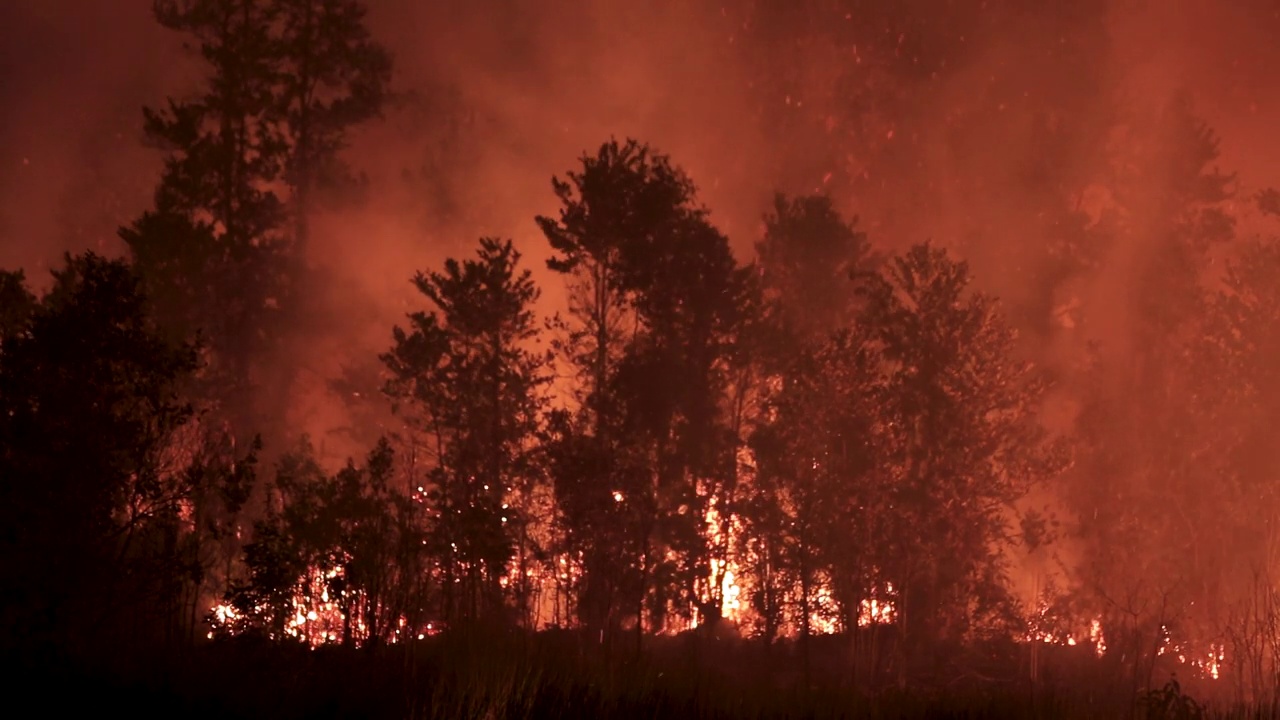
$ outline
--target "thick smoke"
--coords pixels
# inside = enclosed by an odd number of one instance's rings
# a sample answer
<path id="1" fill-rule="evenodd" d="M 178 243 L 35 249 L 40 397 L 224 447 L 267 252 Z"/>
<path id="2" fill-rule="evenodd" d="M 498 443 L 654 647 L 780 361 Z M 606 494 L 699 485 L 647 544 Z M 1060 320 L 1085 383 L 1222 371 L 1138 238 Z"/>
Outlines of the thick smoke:
<path id="1" fill-rule="evenodd" d="M 365 208 L 336 216 L 316 260 L 340 267 L 385 304 L 399 305 L 405 271 L 469 247 L 476 234 L 516 235 L 533 263 L 543 252 L 530 218 L 550 206 L 547 178 L 572 166 L 575 156 L 610 135 L 639 137 L 670 153 L 699 182 L 703 198 L 745 259 L 758 232 L 758 218 L 771 192 L 821 190 L 827 172 L 837 178 L 829 188 L 846 210 L 863 215 L 879 243 L 893 247 L 928 238 L 962 247 L 978 266 L 1021 255 L 1037 238 L 1016 239 L 1026 178 L 1018 172 L 1038 141 L 1033 122 L 1046 109 L 1072 114 L 1072 123 L 1107 122 L 1105 100 L 1112 88 L 1135 105 L 1153 106 L 1184 88 L 1223 138 L 1223 167 L 1239 170 L 1244 187 L 1263 184 L 1280 151 L 1268 138 L 1278 101 L 1270 89 L 1280 55 L 1271 40 L 1280 21 L 1271 2 L 1073 3 L 1069 11 L 1023 3 L 960 4 L 974 20 L 953 24 L 956 3 L 912 3 L 898 43 L 910 52 L 942 59 L 925 79 L 895 79 L 910 111 L 880 128 L 837 112 L 850 109 L 849 57 L 834 54 L 835 3 L 808 3 L 810 41 L 769 43 L 768 17 L 739 3 L 486 2 L 438 3 L 379 0 L 370 4 L 373 30 L 396 54 L 398 88 L 408 95 L 381 126 L 367 128 L 355 141 L 351 157 L 371 178 L 371 199 Z M 16 0 L 0 9 L 5 105 L 0 134 L 0 265 L 35 267 L 52 262 L 63 251 L 89 247 L 118 251 L 114 230 L 146 207 L 158 169 L 158 154 L 139 144 L 140 106 L 183 94 L 194 78 L 180 40 L 151 21 L 148 1 Z M 843 134 L 893 128 L 892 138 L 871 137 L 875 163 L 857 188 L 839 188 L 839 175 L 869 159 L 837 155 Z M 1067 159 L 1085 179 L 1098 170 L 1102 150 L 1095 142 Z M 827 133 L 776 118 L 792 106 L 822 115 Z M 1036 292 L 1006 275 L 995 289 L 1012 301 Z M 970 176 L 1007 179 L 978 193 L 952 191 Z M 845 2 L 860 13 L 848 23 L 877 23 L 874 10 Z M 855 55 L 852 62 L 871 66 L 893 58 Z M 766 89 L 786 82 L 791 92 L 771 98 Z M 885 152 L 892 142 L 917 146 L 913 151 Z M 1028 102 L 1010 104 L 1021 88 Z"/>
<path id="2" fill-rule="evenodd" d="M 353 136 L 349 158 L 369 179 L 363 202 L 326 208 L 317 224 L 313 263 L 328 271 L 326 311 L 314 321 L 315 346 L 301 363 L 311 372 L 292 412 L 298 428 L 324 438 L 351 420 L 323 381 L 386 348 L 390 326 L 420 302 L 407 281 L 413 271 L 471 251 L 479 235 L 512 236 L 541 279 L 546 250 L 532 219 L 555 209 L 548 179 L 573 167 L 577 155 L 611 136 L 640 138 L 669 154 L 690 173 L 740 258 L 748 261 L 771 193 L 826 191 L 887 250 L 932 238 L 971 259 L 978 283 L 1003 298 L 1032 358 L 1053 367 L 1080 341 L 1064 333 L 1073 309 L 1118 306 L 1134 248 L 1107 248 L 1106 272 L 1085 280 L 1054 275 L 1052 243 L 1077 212 L 1094 219 L 1107 200 L 1095 193 L 1113 156 L 1116 126 L 1185 92 L 1222 138 L 1222 169 L 1237 172 L 1241 196 L 1261 188 L 1280 161 L 1280 145 L 1273 138 L 1280 97 L 1271 90 L 1280 67 L 1280 12 L 1267 0 L 1234 2 L 909 2 L 893 13 L 866 3 L 807 2 L 779 14 L 786 3 L 552 0 L 423 3 L 410 0 L 371 0 L 369 24 L 395 55 L 398 97 L 384 119 Z M 123 251 L 114 231 L 146 209 L 159 171 L 159 153 L 140 143 L 140 108 L 189 91 L 200 75 L 183 42 L 151 21 L 149 0 L 10 0 L 0 10 L 0 267 L 26 267 L 37 285 L 64 250 Z M 1123 315 L 1099 313 L 1091 337 L 1123 349 L 1126 335 Z M 1044 197 L 1076 197 L 1059 217 L 1045 217 Z M 544 282 L 545 311 L 561 307 L 562 288 Z M 1070 406 L 1047 410 L 1060 428 L 1071 425 Z M 361 451 L 335 440 L 330 455 Z"/>

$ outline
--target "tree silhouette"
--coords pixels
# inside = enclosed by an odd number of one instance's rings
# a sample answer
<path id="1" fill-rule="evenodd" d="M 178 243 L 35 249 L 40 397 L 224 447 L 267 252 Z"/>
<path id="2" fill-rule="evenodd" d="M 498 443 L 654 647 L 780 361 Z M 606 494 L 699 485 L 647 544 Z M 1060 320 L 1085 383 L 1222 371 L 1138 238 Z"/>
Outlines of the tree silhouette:
<path id="1" fill-rule="evenodd" d="M 278 640 L 291 636 L 307 642 L 339 641 L 344 645 L 371 645 L 402 639 L 400 620 L 416 622 L 405 627 L 416 629 L 424 592 L 418 579 L 424 568 L 419 504 L 391 485 L 394 456 L 387 441 L 380 441 L 360 468 L 350 461 L 334 475 L 327 474 L 316 464 L 310 444 L 305 439 L 298 449 L 281 460 L 272 489 L 273 503 L 267 516 L 255 524 L 254 540 L 244 547 L 247 576 L 231 586 L 227 597 L 239 613 L 232 630 L 254 629 Z"/>
<path id="2" fill-rule="evenodd" d="M 173 609 L 164 597 L 182 577 L 169 562 L 171 544 L 190 514 L 189 487 L 180 467 L 168 462 L 174 436 L 191 419 L 192 409 L 178 398 L 179 385 L 197 367 L 194 347 L 169 342 L 156 330 L 138 280 L 126 264 L 87 254 L 67 258 L 64 268 L 54 272 L 54 287 L 34 305 L 16 332 L 6 332 L 0 362 L 0 540 L 3 544 L 4 635 L 8 641 L 33 641 L 39 647 L 76 651 L 99 647 L 97 643 L 126 639 L 125 648 L 157 638 L 170 618 L 155 618 L 157 608 Z"/>
<path id="3" fill-rule="evenodd" d="M 856 285 L 853 276 L 871 269 L 874 258 L 866 235 L 855 229 L 856 222 L 846 222 L 835 209 L 829 197 L 817 195 L 792 198 L 780 194 L 775 197 L 773 209 L 765 217 L 765 235 L 756 245 L 763 285 L 780 307 L 782 324 L 801 339 L 816 339 L 819 343 L 831 332 L 848 324 L 853 309 Z"/>
<path id="4" fill-rule="evenodd" d="M 572 328 L 564 350 L 583 378 L 583 405 L 591 414 L 591 432 L 604 443 L 610 422 L 605 391 L 621 348 L 621 338 L 630 308 L 631 278 L 625 277 L 631 259 L 627 255 L 664 232 L 692 210 L 694 188 L 688 178 L 665 157 L 632 139 L 620 144 L 615 140 L 603 144 L 595 155 L 583 155 L 581 172 L 569 172 L 566 180 L 553 179 L 553 189 L 562 206 L 558 218 L 539 216 L 537 222 L 556 255 L 547 262 L 550 269 L 567 276 L 570 283 L 570 312 L 577 325 Z"/>
<path id="5" fill-rule="evenodd" d="M 191 35 L 210 68 L 210 79 L 198 95 L 188 100 L 170 100 L 166 108 L 145 110 L 147 138 L 166 152 L 165 169 L 156 192 L 155 207 L 120 232 L 149 290 L 165 313 L 161 317 L 179 337 L 192 337 L 200 330 L 208 342 L 209 396 L 225 402 L 233 416 L 252 417 L 250 370 L 253 360 L 265 352 L 269 339 L 280 334 L 279 310 L 289 302 L 286 280 L 288 239 L 282 231 L 287 210 L 275 187 L 281 177 L 288 145 L 272 115 L 278 74 L 271 28 L 280 20 L 276 8 L 259 0 L 169 0 L 155 4 L 156 17 L 165 27 Z"/>
<path id="6" fill-rule="evenodd" d="M 561 204 L 558 218 L 536 218 L 555 254 L 547 267 L 566 276 L 569 286 L 571 324 L 556 348 L 578 378 L 579 418 L 561 423 L 556 481 L 557 499 L 564 511 L 567 556 L 582 557 L 578 612 L 589 629 L 616 630 L 624 615 L 634 613 L 637 629 L 643 627 L 643 604 L 656 500 L 643 466 L 652 460 L 624 434 L 622 414 L 625 410 L 616 382 L 625 349 L 627 324 L 636 322 L 635 288 L 651 270 L 642 261 L 649 244 L 657 243 L 694 213 L 692 183 L 669 159 L 634 140 L 609 142 L 581 158 L 581 170 L 568 173 L 567 179 L 553 179 L 553 188 Z M 613 551 L 597 544 L 592 534 L 607 526 L 627 532 L 630 538 L 614 545 L 629 552 L 621 563 Z M 628 521 L 615 525 L 619 511 Z"/>
<path id="7" fill-rule="evenodd" d="M 1065 449 L 1041 426 L 1038 413 L 1046 382 L 1029 363 L 1016 359 L 1014 331 L 1003 320 L 992 297 L 968 289 L 970 278 L 966 263 L 953 261 L 940 249 L 925 243 L 892 260 L 888 269 L 867 289 L 868 305 L 860 315 L 879 354 L 880 409 L 871 445 L 878 478 L 887 487 L 893 512 L 886 542 L 888 559 L 878 567 L 899 591 L 899 625 L 918 653 L 939 653 L 938 641 L 978 637 L 1008 621 L 1010 606 L 1005 587 L 1005 549 L 1010 541 L 1009 523 L 1016 514 L 1016 503 L 1035 485 L 1056 477 L 1066 464 Z"/>
<path id="8" fill-rule="evenodd" d="M 1239 440 L 1223 434 L 1230 428 L 1220 404 L 1247 382 L 1237 369 L 1227 373 L 1203 340 L 1222 341 L 1232 322 L 1213 312 L 1205 284 L 1216 280 L 1215 252 L 1233 240 L 1235 231 L 1230 205 L 1232 177 L 1217 170 L 1218 140 L 1182 96 L 1155 112 L 1132 119 L 1142 133 L 1134 133 L 1112 183 L 1117 205 L 1099 223 L 1109 242 L 1129 249 L 1123 265 L 1129 294 L 1112 315 L 1122 318 L 1125 334 L 1117 338 L 1091 332 L 1099 340 L 1078 373 L 1080 467 L 1064 488 L 1066 501 L 1078 520 L 1075 530 L 1094 551 L 1079 569 L 1083 595 L 1112 628 L 1113 641 L 1128 660 L 1124 671 L 1135 692 L 1149 684 L 1157 639 L 1171 615 L 1186 616 L 1179 630 L 1189 642 L 1204 643 L 1211 636 L 1222 577 L 1212 549 L 1219 541 L 1220 518 L 1229 516 L 1229 484 L 1219 480 L 1236 474 L 1224 466 L 1224 450 Z M 1118 557 L 1102 548 L 1129 547 L 1135 550 Z M 1209 392 L 1203 383 L 1215 375 L 1223 380 Z M 1085 329 L 1105 318 L 1085 316 Z"/>
<path id="9" fill-rule="evenodd" d="M 639 634 L 648 622 L 654 629 L 666 626 L 667 618 L 715 620 L 720 616 L 720 582 L 711 578 L 724 570 L 715 554 L 727 540 L 707 525 L 708 510 L 715 505 L 721 525 L 730 525 L 737 470 L 737 447 L 727 396 L 731 349 L 745 320 L 740 309 L 749 307 L 750 273 L 737 267 L 724 236 L 708 222 L 706 211 L 697 205 L 694 184 L 668 158 L 639 143 L 610 141 L 582 159 L 582 170 L 553 185 L 562 204 L 559 219 L 539 217 L 539 224 L 557 254 L 548 267 L 569 277 L 572 321 L 561 354 L 581 379 L 580 417 L 560 424 L 555 483 L 567 528 L 568 555 L 581 557 L 580 613 L 590 629 L 616 629 L 624 616 L 633 616 Z M 628 535 L 613 542 L 629 552 L 625 565 L 596 544 L 592 533 L 606 526 Z M 624 322 L 632 325 L 630 338 L 623 337 Z"/>
<path id="10" fill-rule="evenodd" d="M 36 299 L 27 288 L 23 271 L 0 271 L 0 352 L 3 352 L 4 343 L 11 337 L 15 337 L 23 331 L 36 305 Z"/>
<path id="11" fill-rule="evenodd" d="M 874 260 L 866 237 L 840 216 L 826 196 L 789 197 L 776 195 L 772 211 L 765 216 L 765 234 L 757 244 L 761 280 L 767 304 L 762 310 L 768 334 L 757 359 L 773 390 L 765 395 L 764 416 L 751 440 L 758 468 L 748 523 L 755 548 L 752 561 L 761 582 L 753 590 L 755 604 L 765 617 L 764 636 L 768 643 L 785 617 L 800 630 L 802 656 L 807 664 L 819 579 L 829 576 L 824 549 L 830 548 L 848 560 L 855 559 L 866 540 L 850 529 L 844 542 L 835 544 L 834 528 L 866 518 L 867 508 L 857 507 L 855 487 L 862 473 L 835 466 L 835 458 L 846 458 L 846 449 L 864 440 L 864 432 L 845 438 L 834 435 L 867 399 L 836 382 L 841 379 L 857 383 L 863 377 L 842 367 L 846 359 L 842 343 L 858 307 L 856 292 Z M 863 593 L 870 592 L 862 575 L 848 578 Z M 856 613 L 861 596 L 848 605 Z M 860 356 L 856 347 L 849 351 L 848 359 Z"/>
<path id="12" fill-rule="evenodd" d="M 720 589 L 707 586 L 717 545 L 706 519 L 713 506 L 727 524 L 736 476 L 736 440 L 730 433 L 728 403 L 728 357 L 741 322 L 740 308 L 747 307 L 748 272 L 737 268 L 725 237 L 709 223 L 701 212 L 689 212 L 679 221 L 627 249 L 623 274 L 634 293 L 633 303 L 639 327 L 619 364 L 614 386 L 623 414 L 623 434 L 643 449 L 653 470 L 651 485 L 657 512 L 651 551 L 645 562 L 656 578 L 649 610 L 657 628 L 663 626 L 667 612 L 685 620 L 696 606 L 703 621 L 720 617 Z"/>
<path id="13" fill-rule="evenodd" d="M 380 115 L 387 93 L 391 64 L 389 53 L 372 39 L 365 25 L 366 8 L 360 0 L 274 0 L 283 30 L 278 41 L 281 86 L 276 99 L 289 149 L 283 172 L 292 191 L 293 233 L 300 252 L 304 253 L 310 237 L 309 220 L 316 207 L 315 191 L 341 189 L 355 182 L 350 169 L 341 161 L 340 152 L 345 148 L 348 132 L 354 126 Z"/>
<path id="14" fill-rule="evenodd" d="M 182 338 L 201 330 L 207 342 L 208 395 L 224 405 L 239 429 L 263 426 L 273 401 L 289 388 L 289 377 L 266 379 L 267 359 L 287 338 L 303 299 L 298 292 L 305 276 L 303 262 L 315 192 L 350 183 L 350 173 L 338 157 L 351 127 L 379 114 L 389 73 L 389 56 L 367 36 L 362 3 L 346 0 L 158 0 L 154 10 L 160 24 L 193 38 L 211 74 L 197 95 L 145 112 L 147 138 L 168 153 L 153 208 L 120 233 L 150 291 L 164 311 L 160 319 Z"/>
<path id="15" fill-rule="evenodd" d="M 523 614 L 528 597 L 527 576 L 534 552 L 523 505 L 530 500 L 537 474 L 529 459 L 540 420 L 546 358 L 533 347 L 538 332 L 532 308 L 539 295 L 528 270 L 518 269 L 520 256 L 509 241 L 482 239 L 475 259 L 446 261 L 443 272 L 419 273 L 413 282 L 435 307 L 435 311 L 410 314 L 411 331 L 395 328 L 393 349 L 382 357 L 393 375 L 387 391 L 406 408 L 408 418 L 434 443 L 436 467 L 430 473 L 431 546 L 444 584 L 442 613 L 447 622 L 469 622 L 504 614 L 503 583 L 510 585 Z M 508 581 L 508 570 L 520 573 Z"/>

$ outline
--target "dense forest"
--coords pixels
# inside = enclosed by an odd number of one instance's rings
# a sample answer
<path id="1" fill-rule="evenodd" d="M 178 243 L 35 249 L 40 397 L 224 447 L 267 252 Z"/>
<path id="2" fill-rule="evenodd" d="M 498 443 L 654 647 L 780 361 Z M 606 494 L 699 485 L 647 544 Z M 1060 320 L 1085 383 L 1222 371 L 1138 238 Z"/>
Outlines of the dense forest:
<path id="1" fill-rule="evenodd" d="M 460 91 L 431 100 L 402 84 L 361 0 L 155 0 L 154 20 L 183 41 L 202 78 L 136 118 L 146 143 L 164 157 L 149 208 L 118 228 L 118 252 L 69 251 L 47 279 L 25 270 L 0 271 L 0 646 L 24 679 L 70 683 L 141 712 L 415 717 L 928 715 L 941 710 L 991 715 L 1196 717 L 1233 708 L 1270 712 L 1280 704 L 1280 486 L 1272 423 L 1280 413 L 1280 191 L 1243 185 L 1222 163 L 1219 138 L 1188 91 L 1146 102 L 1113 88 L 1101 66 L 1102 3 L 1065 10 L 1024 3 L 977 3 L 741 2 L 717 11 L 735 33 L 719 52 L 768 80 L 750 85 L 756 122 L 794 162 L 778 169 L 775 192 L 729 234 L 680 159 L 627 134 L 589 137 L 553 168 L 525 237 L 490 235 L 481 202 L 441 179 L 471 162 L 486 131 Z M 480 228 L 445 259 L 382 279 L 411 297 L 397 318 L 363 310 L 336 264 L 317 261 L 333 243 L 377 254 L 378 234 L 358 226 L 381 190 L 363 169 L 359 133 L 406 119 L 453 128 L 400 175 L 430 228 Z M 1013 28 L 1053 28 L 1060 41 L 1021 74 L 1011 71 L 941 117 L 938 78 L 979 64 L 975 43 Z M 334 400 L 324 438 L 295 421 L 308 396 Z M 763 70 L 789 56 L 822 59 L 823 74 Z M 927 216 L 948 218 L 954 236 L 922 236 Z M 356 338 L 372 324 L 381 341 L 371 352 Z M 987 161 L 1003 135 L 1014 159 Z"/>

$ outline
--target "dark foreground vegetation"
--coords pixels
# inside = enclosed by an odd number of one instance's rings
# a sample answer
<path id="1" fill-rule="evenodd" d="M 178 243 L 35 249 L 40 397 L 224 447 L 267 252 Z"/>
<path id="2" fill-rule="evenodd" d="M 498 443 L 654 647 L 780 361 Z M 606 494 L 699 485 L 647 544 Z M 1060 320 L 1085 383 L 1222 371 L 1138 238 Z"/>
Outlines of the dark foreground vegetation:
<path id="1" fill-rule="evenodd" d="M 745 719 L 750 718 L 1135 718 L 1167 719 L 1276 717 L 1273 708 L 1206 704 L 1193 698 L 1176 680 L 1134 697 L 1116 685 L 1112 668 L 1093 661 L 1086 653 L 1062 653 L 1038 683 L 1012 677 L 999 681 L 972 679 L 947 687 L 907 690 L 889 687 L 873 693 L 851 689 L 837 639 L 817 650 L 819 671 L 806 690 L 798 681 L 796 648 L 788 643 L 767 650 L 754 643 L 689 637 L 654 639 L 642 657 L 610 658 L 573 636 L 546 632 L 537 636 L 488 633 L 482 636 L 446 635 L 372 652 L 331 646 L 315 649 L 246 637 L 210 644 L 171 659 L 114 657 L 106 667 L 63 663 L 27 664 L 12 678 L 15 701 L 26 698 L 49 713 L 128 710 L 135 717 L 248 718 L 625 718 Z M 75 692 L 50 692 L 48 688 L 75 688 Z"/>

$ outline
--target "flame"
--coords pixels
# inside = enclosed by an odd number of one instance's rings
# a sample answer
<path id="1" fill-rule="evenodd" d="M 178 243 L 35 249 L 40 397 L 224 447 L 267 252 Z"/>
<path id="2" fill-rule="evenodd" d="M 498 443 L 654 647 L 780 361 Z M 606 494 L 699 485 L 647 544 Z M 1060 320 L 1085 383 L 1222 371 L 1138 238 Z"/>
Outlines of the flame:
<path id="1" fill-rule="evenodd" d="M 894 591 L 892 583 L 886 583 L 883 590 L 873 590 L 870 597 L 861 601 L 858 623 L 859 627 L 866 627 L 875 624 L 890 624 L 896 620 L 896 612 L 894 603 L 888 598 L 892 597 Z"/>
<path id="2" fill-rule="evenodd" d="M 364 599 L 351 596 L 345 590 L 337 597 L 332 597 L 328 590 L 329 582 L 341 576 L 341 568 L 336 568 L 325 571 L 314 567 L 309 570 L 299 588 L 290 599 L 282 638 L 267 632 L 268 639 L 277 640 L 289 638 L 301 641 L 313 648 L 342 640 L 348 626 L 354 644 L 360 645 L 367 638 L 369 630 L 359 609 Z M 250 629 L 251 619 L 230 603 L 218 603 L 210 609 L 208 638 L 213 639 L 219 635 L 236 636 Z M 434 624 L 429 622 L 422 628 L 408 628 L 406 619 L 402 617 L 397 620 L 397 627 L 386 641 L 395 643 L 403 636 L 417 634 L 421 639 L 436 633 Z M 253 609 L 252 616 L 259 618 L 269 617 L 271 610 L 263 605 Z M 339 598 L 348 601 L 349 621 L 343 614 Z"/>
<path id="3" fill-rule="evenodd" d="M 1094 618 L 1091 622 L 1089 634 L 1090 641 L 1094 644 L 1097 657 L 1101 658 L 1105 655 L 1107 648 L 1103 632 L 1100 618 Z"/>

